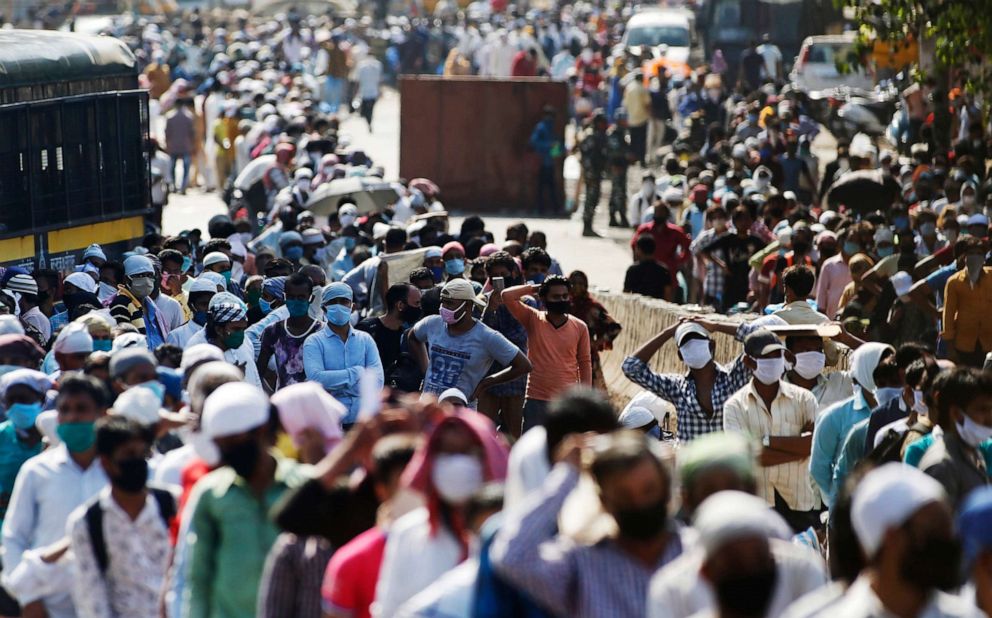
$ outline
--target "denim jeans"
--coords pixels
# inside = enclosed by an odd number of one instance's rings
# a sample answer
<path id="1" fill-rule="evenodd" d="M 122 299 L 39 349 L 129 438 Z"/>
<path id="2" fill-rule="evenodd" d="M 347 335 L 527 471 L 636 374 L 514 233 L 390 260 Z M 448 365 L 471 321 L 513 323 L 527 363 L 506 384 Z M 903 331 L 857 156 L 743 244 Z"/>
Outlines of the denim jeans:
<path id="1" fill-rule="evenodd" d="M 330 108 L 330 113 L 335 114 L 338 112 L 343 98 L 346 96 L 345 91 L 347 83 L 346 79 L 328 76 L 325 85 L 325 94 L 324 101 Z"/>
<path id="2" fill-rule="evenodd" d="M 543 425 L 547 417 L 549 402 L 545 401 L 530 399 L 526 399 L 523 410 L 523 433 L 534 427 Z"/>
<path id="3" fill-rule="evenodd" d="M 184 191 L 189 183 L 190 177 L 191 162 L 192 158 L 190 154 L 185 154 L 181 155 L 170 155 L 171 163 L 171 169 L 173 176 L 173 184 L 177 186 L 179 191 Z M 176 166 L 179 161 L 182 161 L 183 169 L 182 181 L 181 185 L 177 185 L 176 180 Z"/>

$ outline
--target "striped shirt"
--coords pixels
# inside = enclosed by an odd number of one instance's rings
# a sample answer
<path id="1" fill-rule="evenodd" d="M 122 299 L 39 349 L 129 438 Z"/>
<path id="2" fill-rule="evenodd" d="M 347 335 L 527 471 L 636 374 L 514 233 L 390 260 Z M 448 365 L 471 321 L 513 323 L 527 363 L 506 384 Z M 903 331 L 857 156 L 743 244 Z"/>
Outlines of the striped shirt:
<path id="1" fill-rule="evenodd" d="M 552 471 L 541 490 L 534 493 L 519 512 L 506 514 L 506 522 L 491 548 L 494 564 L 499 574 L 546 609 L 556 614 L 573 617 L 644 616 L 646 612 L 648 585 L 653 573 L 681 555 L 685 546 L 689 545 L 691 532 L 670 521 L 671 539 L 654 568 L 647 567 L 624 551 L 611 539 L 605 539 L 593 545 L 581 545 L 557 533 L 558 514 L 565 500 L 578 483 L 578 470 L 567 464 L 558 464 Z"/>
<path id="2" fill-rule="evenodd" d="M 258 604 L 258 618 L 279 618 L 291 616 L 295 618 L 318 618 L 322 617 L 321 588 L 324 572 L 334 550 L 326 539 L 315 537 L 301 537 L 288 533 L 282 533 L 268 555 L 263 573 Z"/>
<path id="3" fill-rule="evenodd" d="M 724 405 L 724 427 L 726 431 L 740 433 L 754 442 L 760 452 L 763 436 L 784 437 L 799 437 L 804 426 L 814 424 L 817 411 L 817 400 L 808 390 L 780 380 L 778 392 L 769 410 L 755 388 L 753 380 L 731 397 Z M 798 511 L 810 511 L 820 506 L 808 468 L 809 457 L 773 466 L 762 466 L 758 484 L 758 493 L 772 508 L 775 503 L 775 492 L 779 493 L 790 509 Z"/>

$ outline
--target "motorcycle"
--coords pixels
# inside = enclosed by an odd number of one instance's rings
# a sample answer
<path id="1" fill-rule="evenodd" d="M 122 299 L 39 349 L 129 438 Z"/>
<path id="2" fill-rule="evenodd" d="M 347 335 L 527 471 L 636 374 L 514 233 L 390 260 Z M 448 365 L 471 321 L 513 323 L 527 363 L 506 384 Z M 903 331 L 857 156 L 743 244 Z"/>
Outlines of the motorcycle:
<path id="1" fill-rule="evenodd" d="M 836 138 L 849 140 L 858 133 L 866 134 L 874 139 L 886 135 L 888 131 L 888 125 L 897 108 L 897 98 L 887 89 L 870 92 L 843 88 L 812 93 L 808 96 L 812 102 L 814 117 L 825 126 Z"/>

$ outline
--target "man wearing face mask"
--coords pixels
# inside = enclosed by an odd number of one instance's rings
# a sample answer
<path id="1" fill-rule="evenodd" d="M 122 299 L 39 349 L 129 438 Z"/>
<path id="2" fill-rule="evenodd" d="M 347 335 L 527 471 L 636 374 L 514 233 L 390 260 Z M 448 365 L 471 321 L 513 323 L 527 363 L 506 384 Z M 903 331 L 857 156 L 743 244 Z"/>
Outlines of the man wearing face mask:
<path id="1" fill-rule="evenodd" d="M 549 403 L 560 393 L 577 384 L 592 386 L 591 354 L 588 328 L 581 320 L 568 314 L 571 308 L 571 285 L 565 277 L 551 276 L 541 284 L 516 286 L 503 291 L 502 300 L 509 311 L 523 326 L 527 332 L 527 357 L 534 369 L 529 375 L 526 399 L 523 410 L 523 432 L 545 422 Z M 521 302 L 524 295 L 538 293 L 546 311 L 539 311 Z"/>
<path id="2" fill-rule="evenodd" d="M 836 324 L 770 326 L 769 330 L 785 339 L 786 349 L 795 358 L 789 364 L 784 379 L 790 383 L 810 391 L 817 400 L 817 413 L 821 412 L 833 404 L 851 397 L 853 393 L 853 383 L 849 374 L 842 371 L 832 371 L 824 374 L 826 363 L 825 345 L 827 341 L 835 339 L 847 345 L 852 349 L 859 347 L 863 342 L 849 334 Z"/>
<path id="3" fill-rule="evenodd" d="M 643 433 L 627 430 L 591 438 L 574 434 L 565 439 L 555 455 L 556 464 L 540 489 L 542 500 L 530 500 L 523 510 L 508 513 L 504 524 L 492 545 L 491 554 L 498 574 L 542 605 L 563 615 L 578 617 L 611 616 L 644 616 L 646 611 L 649 579 L 657 570 L 677 558 L 689 546 L 684 527 L 669 517 L 668 508 L 672 481 L 669 469 Z M 577 485 L 583 468 L 588 471 L 596 484 L 603 509 L 616 521 L 618 532 L 593 545 L 582 545 L 556 533 L 559 514 L 565 500 Z M 588 468 L 583 466 L 584 454 L 590 456 Z"/>
<path id="4" fill-rule="evenodd" d="M 655 258 L 667 266 L 671 274 L 679 272 L 681 265 L 690 259 L 691 255 L 689 248 L 691 243 L 689 236 L 679 227 L 670 222 L 671 208 L 681 206 L 682 198 L 682 192 L 678 189 L 670 189 L 665 192 L 663 199 L 654 203 L 653 208 L 654 213 L 653 220 L 638 227 L 631 241 L 632 249 L 636 242 L 636 238 L 643 234 L 649 234 L 655 238 Z"/>
<path id="5" fill-rule="evenodd" d="M 974 367 L 981 367 L 988 352 L 992 351 L 992 317 L 988 311 L 992 303 L 992 268 L 986 266 L 988 245 L 983 242 L 971 245 L 964 257 L 965 268 L 949 278 L 945 288 L 945 301 L 942 318 L 943 331 L 941 335 L 947 345 L 949 359 Z"/>
<path id="6" fill-rule="evenodd" d="M 261 387 L 261 381 L 255 362 L 253 345 L 246 339 L 245 333 L 247 326 L 247 306 L 239 299 L 227 292 L 221 292 L 212 297 L 208 306 L 207 321 L 203 329 L 192 336 L 186 345 L 191 346 L 203 343 L 211 343 L 223 352 L 225 361 L 237 366 L 245 375 L 245 381 L 250 384 Z"/>
<path id="7" fill-rule="evenodd" d="M 455 279 L 445 284 L 440 294 L 440 315 L 427 317 L 418 322 L 410 332 L 409 337 L 411 349 L 425 375 L 422 393 L 437 395 L 450 388 L 457 388 L 467 395 L 470 403 L 475 402 L 479 394 L 496 385 L 505 383 L 529 373 L 533 367 L 526 356 L 512 343 L 496 331 L 479 322 L 473 315 L 473 307 L 483 311 L 487 304 L 477 296 L 471 284 L 465 279 Z M 492 375 L 485 375 L 495 360 L 507 368 Z"/>
<path id="8" fill-rule="evenodd" d="M 162 320 L 160 313 L 150 295 L 155 289 L 155 266 L 150 259 L 142 255 L 133 255 L 124 261 L 124 284 L 117 286 L 117 294 L 110 302 L 110 313 L 119 324 L 132 324 L 148 341 L 148 349 L 153 350 L 165 342 L 165 338 L 169 332 Z"/>
<path id="9" fill-rule="evenodd" d="M 292 230 L 281 233 L 279 240 L 279 248 L 282 256 L 289 261 L 295 266 L 299 265 L 304 254 L 303 239 L 302 235 L 296 231 Z"/>
<path id="10" fill-rule="evenodd" d="M 97 423 L 96 450 L 110 483 L 87 508 L 76 509 L 67 525 L 71 548 L 76 560 L 72 594 L 76 612 L 81 616 L 156 616 L 159 608 L 159 596 L 170 560 L 169 523 L 176 510 L 175 498 L 167 490 L 146 488 L 149 470 L 146 456 L 151 447 L 146 430 L 134 420 L 111 415 Z"/>
<path id="11" fill-rule="evenodd" d="M 990 479 L 984 454 L 980 449 L 992 436 L 992 376 L 985 372 L 970 368 L 956 368 L 943 386 L 940 394 L 942 407 L 948 409 L 950 417 L 943 424 L 944 432 L 935 438 L 920 462 L 919 468 L 939 482 L 947 493 L 950 504 L 957 508 L 974 488 L 990 485 Z"/>
<path id="12" fill-rule="evenodd" d="M 0 460 L 0 522 L 1 524 L 10 500 L 16 477 L 24 462 L 42 451 L 41 435 L 34 423 L 40 413 L 47 393 L 54 385 L 51 379 L 41 372 L 30 369 L 16 369 L 0 377 L 0 400 L 3 404 L 7 419 L 0 426 L 0 452 L 3 456 Z"/>
<path id="13" fill-rule="evenodd" d="M 838 616 L 864 618 L 882 615 L 954 618 L 979 616 L 977 610 L 960 599 L 942 591 L 954 588 L 958 584 L 961 546 L 955 535 L 951 510 L 940 484 L 915 469 L 900 463 L 890 463 L 868 473 L 854 491 L 851 509 L 852 526 L 867 560 L 867 565 L 838 601 L 815 616 Z"/>
<path id="14" fill-rule="evenodd" d="M 622 369 L 628 379 L 671 403 L 677 409 L 679 440 L 689 441 L 700 435 L 723 429 L 723 406 L 730 396 L 745 386 L 751 375 L 750 368 L 743 362 L 744 356 L 739 356 L 731 366 L 717 365 L 712 357 L 716 346 L 709 333 L 717 329 L 715 324 L 698 320 L 684 320 L 670 326 L 642 346 L 623 361 Z M 688 374 L 656 374 L 647 364 L 666 342 L 674 338 L 679 357 L 688 367 Z"/>
<path id="15" fill-rule="evenodd" d="M 791 541 L 791 531 L 781 517 L 769 509 L 762 499 L 739 490 L 724 490 L 713 493 L 702 502 L 693 515 L 693 528 L 699 534 L 700 544 L 664 568 L 651 579 L 647 618 L 682 618 L 686 616 L 711 616 L 715 618 L 761 618 L 781 615 L 789 604 L 806 594 L 824 586 L 828 580 L 823 561 L 816 555 Z"/>
<path id="16" fill-rule="evenodd" d="M 42 596 L 35 590 L 18 590 L 9 578 L 23 560 L 38 561 L 38 552 L 64 538 L 68 518 L 75 509 L 89 500 L 107 485 L 108 480 L 95 449 L 95 422 L 106 414 L 106 389 L 97 379 L 88 376 L 74 375 L 62 380 L 56 402 L 58 424 L 56 431 L 62 443 L 27 461 L 18 473 L 3 525 L 3 584 L 21 604 L 24 615 L 47 616 L 51 618 L 74 618 L 76 614 L 68 588 Z M 48 577 L 55 579 L 68 575 L 69 564 L 57 562 L 49 565 Z"/>
<path id="17" fill-rule="evenodd" d="M 326 320 L 326 327 L 308 337 L 302 347 L 303 362 L 306 378 L 317 382 L 349 410 L 341 423 L 347 427 L 356 422 L 360 405 L 359 384 L 364 374 L 370 371 L 380 390 L 384 383 L 383 366 L 374 340 L 368 333 L 351 328 L 353 301 L 352 289 L 346 283 L 334 282 L 322 289 L 321 304 Z"/>
<path id="18" fill-rule="evenodd" d="M 641 223 L 646 213 L 650 212 L 653 205 L 661 196 L 657 189 L 656 180 L 654 173 L 649 171 L 645 171 L 642 176 L 642 182 L 640 191 L 632 196 L 629 201 L 627 207 L 627 219 L 634 227 L 638 227 Z"/>
<path id="19" fill-rule="evenodd" d="M 196 616 L 255 616 L 258 592 L 266 557 L 280 532 L 267 512 L 285 493 L 305 483 L 307 476 L 300 464 L 283 458 L 273 447 L 278 421 L 274 408 L 260 388 L 242 383 L 225 383 L 207 397 L 203 407 L 202 430 L 219 452 L 221 467 L 201 478 L 187 504 L 191 505 L 190 530 L 197 532 L 189 538 L 188 589 L 183 615 Z"/>
<path id="20" fill-rule="evenodd" d="M 166 342 L 184 349 L 192 337 L 204 327 L 207 321 L 209 302 L 217 292 L 217 285 L 207 278 L 199 277 L 191 284 L 188 294 L 188 305 L 191 312 L 191 317 L 189 321 L 169 333 Z"/>
<path id="21" fill-rule="evenodd" d="M 819 524 L 820 499 L 808 480 L 807 463 L 811 452 L 812 433 L 817 406 L 815 397 L 807 390 L 782 380 L 785 370 L 785 345 L 768 329 L 760 328 L 748 335 L 744 342 L 745 362 L 752 370 L 753 376 L 747 385 L 728 399 L 724 407 L 723 425 L 726 431 L 739 433 L 762 445 L 758 460 L 761 471 L 758 481 L 758 495 L 780 514 L 797 533 Z"/>

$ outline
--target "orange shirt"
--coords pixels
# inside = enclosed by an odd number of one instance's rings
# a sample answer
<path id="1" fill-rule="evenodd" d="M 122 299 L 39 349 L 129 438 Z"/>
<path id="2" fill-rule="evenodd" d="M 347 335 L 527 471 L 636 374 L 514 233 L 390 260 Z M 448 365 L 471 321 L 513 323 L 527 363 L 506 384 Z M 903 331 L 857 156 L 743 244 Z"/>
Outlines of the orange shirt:
<path id="1" fill-rule="evenodd" d="M 524 326 L 528 336 L 528 358 L 534 367 L 528 378 L 527 399 L 550 401 L 563 391 L 576 384 L 592 385 L 592 370 L 589 331 L 584 322 L 570 315 L 562 326 L 556 327 L 548 321 L 546 312 L 536 310 L 522 303 L 520 299 L 530 291 L 525 286 L 503 292 L 503 300 L 511 314 Z"/>
<path id="2" fill-rule="evenodd" d="M 983 351 L 992 350 L 992 317 L 989 312 L 989 308 L 992 304 L 992 268 L 984 267 L 976 285 L 972 286 L 967 276 L 967 270 L 963 269 L 949 278 L 945 287 L 945 301 L 942 319 L 944 339 L 951 340 L 956 349 L 963 352 L 973 352 L 979 345 Z"/>

